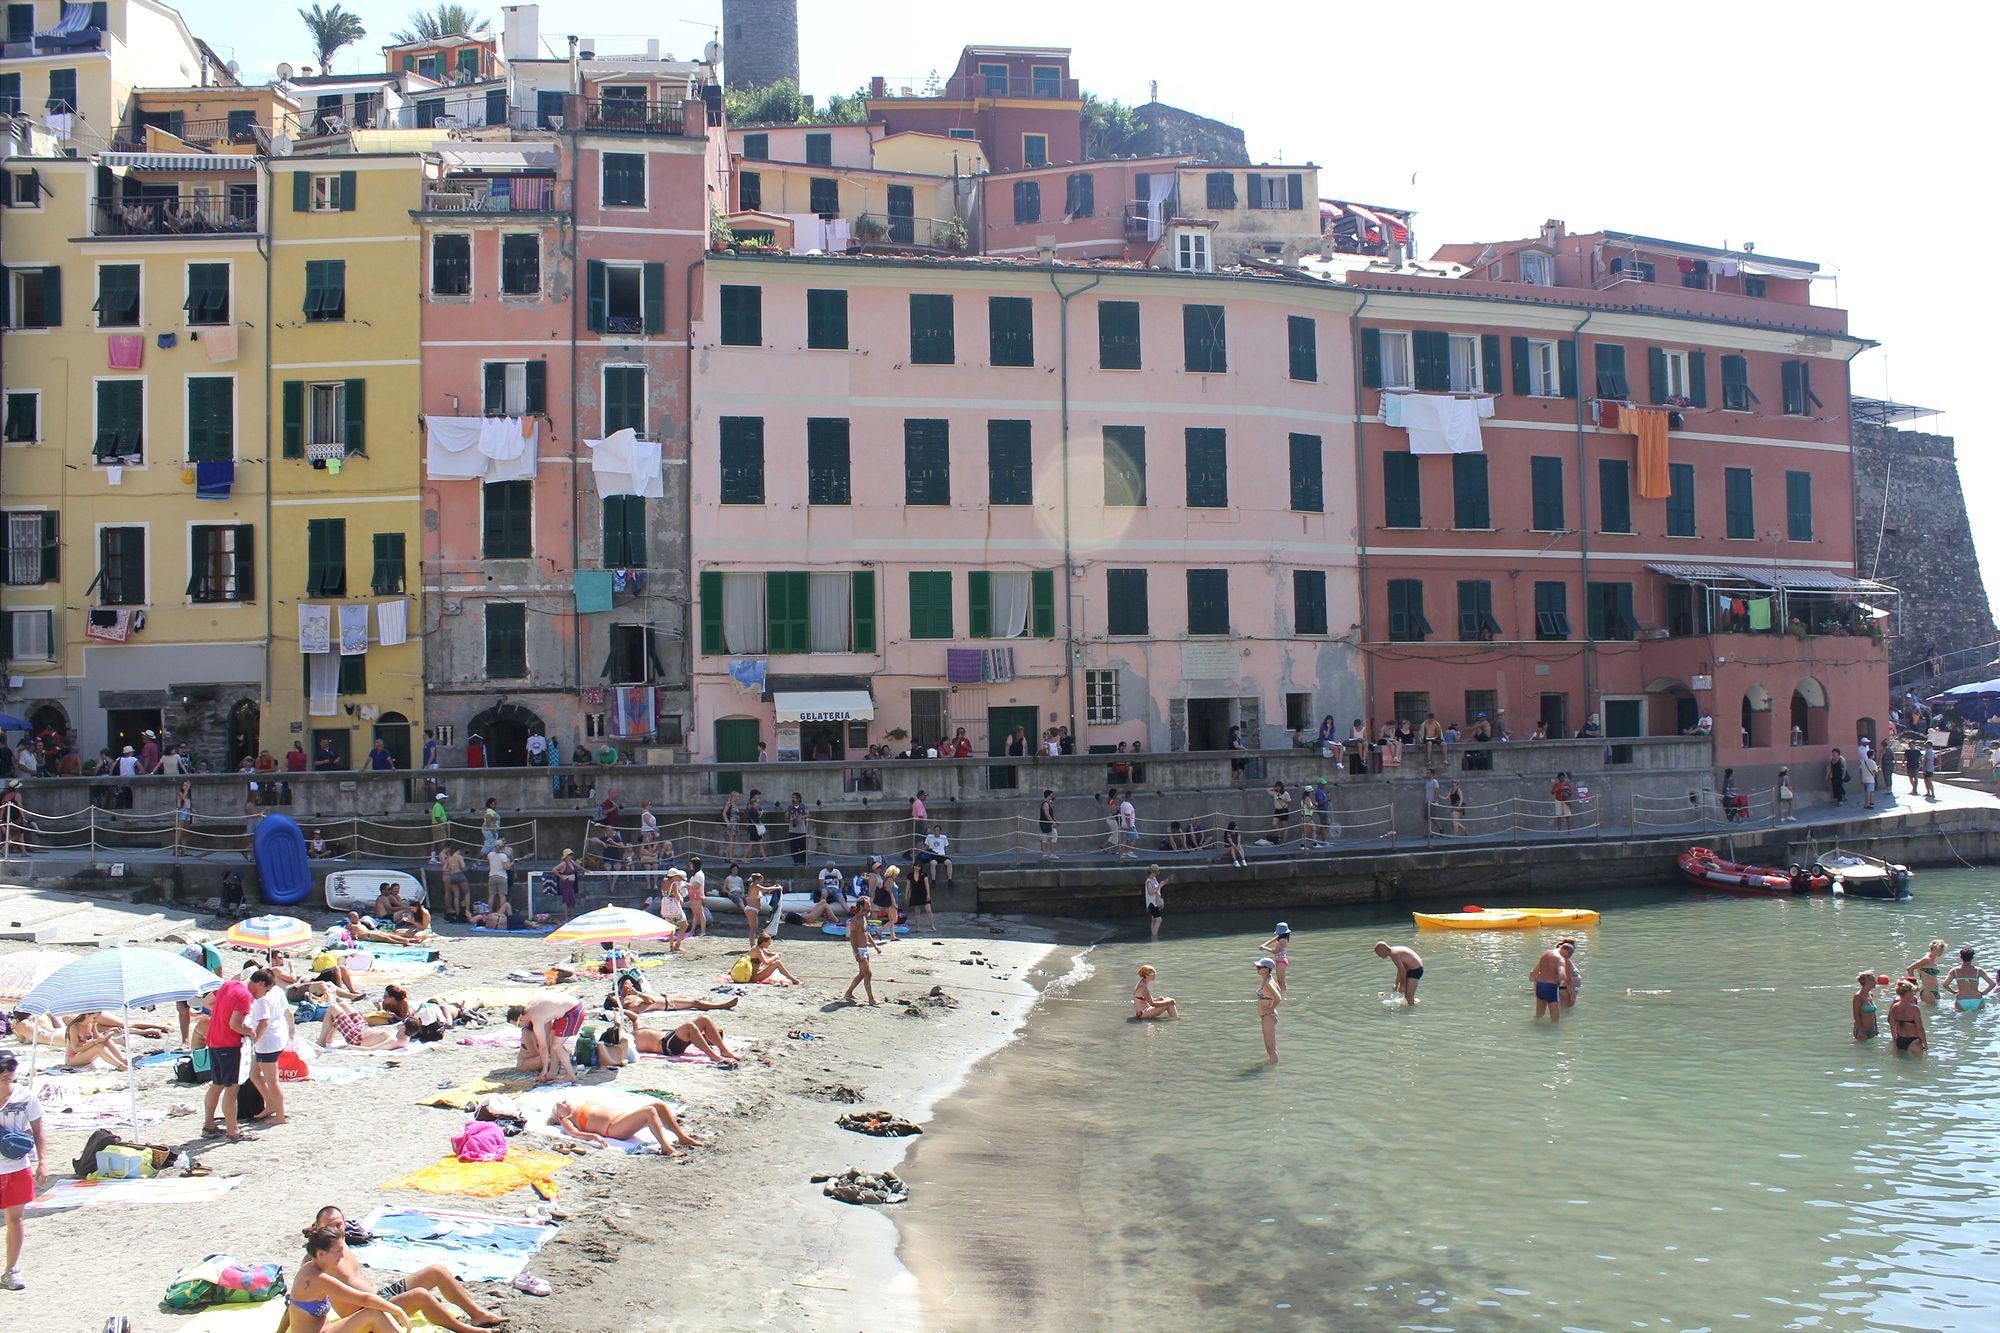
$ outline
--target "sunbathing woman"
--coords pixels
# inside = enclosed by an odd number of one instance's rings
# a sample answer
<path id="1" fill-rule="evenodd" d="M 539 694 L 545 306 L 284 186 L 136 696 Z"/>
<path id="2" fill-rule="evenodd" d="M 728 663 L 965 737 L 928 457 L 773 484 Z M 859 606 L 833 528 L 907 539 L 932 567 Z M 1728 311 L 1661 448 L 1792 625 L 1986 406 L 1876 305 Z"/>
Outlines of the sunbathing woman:
<path id="1" fill-rule="evenodd" d="M 643 1053 L 670 1057 L 679 1056 L 691 1046 L 699 1050 L 718 1063 L 735 1063 L 740 1058 L 726 1046 L 722 1032 L 713 1021 L 704 1017 L 695 1019 L 672 1030 L 653 1031 L 641 1029 L 636 1034 L 638 1049 Z"/>
<path id="2" fill-rule="evenodd" d="M 336 1260 L 323 1256 L 320 1262 L 322 1272 L 370 1296 L 393 1303 L 403 1315 L 421 1314 L 431 1323 L 461 1332 L 501 1327 L 507 1318 L 486 1311 L 469 1290 L 444 1265 L 432 1264 L 378 1287 L 364 1272 L 357 1258 L 343 1243 L 348 1220 L 340 1208 L 322 1208 L 307 1232 L 309 1238 L 315 1231 L 330 1232 L 343 1238 Z M 361 1304 L 335 1295 L 333 1299 L 336 1312 Z M 467 1320 L 456 1320 L 442 1302 L 447 1301 L 466 1312 Z"/>
<path id="3" fill-rule="evenodd" d="M 337 1257 L 345 1252 L 344 1233 L 329 1229 L 309 1234 L 305 1243 L 306 1260 L 298 1267 L 287 1294 L 285 1319 L 281 1327 L 289 1333 L 403 1333 L 409 1326 L 401 1310 L 392 1303 L 337 1277 L 332 1270 Z M 344 1298 L 352 1313 L 335 1315 L 335 1297 Z"/>
<path id="4" fill-rule="evenodd" d="M 704 996 L 661 995 L 646 988 L 642 980 L 621 975 L 617 990 L 617 999 L 620 1007 L 633 1014 L 661 1011 L 688 1010 L 732 1010 L 738 1005 L 738 997 L 733 996 L 725 1000 L 717 1000 Z"/>
<path id="5" fill-rule="evenodd" d="M 130 1063 L 125 1053 L 110 1032 L 101 1025 L 99 1016 L 92 1011 L 71 1017 L 66 1025 L 64 1064 L 75 1069 L 87 1069 L 97 1058 L 103 1058 L 117 1070 L 129 1070 Z"/>
<path id="6" fill-rule="evenodd" d="M 756 944 L 749 954 L 753 966 L 752 983 L 777 984 L 781 978 L 785 984 L 796 985 L 801 984 L 798 978 L 785 967 L 777 950 L 772 947 L 773 937 L 769 932 L 759 933 Z"/>
<path id="7" fill-rule="evenodd" d="M 407 992 L 400 986 L 393 984 L 386 986 L 381 1008 L 400 1023 L 411 1018 L 411 1008 Z"/>
<path id="8" fill-rule="evenodd" d="M 685 1155 L 669 1141 L 668 1134 L 687 1146 L 708 1146 L 685 1133 L 665 1102 L 653 1101 L 646 1105 L 619 1111 L 594 1103 L 563 1100 L 556 1103 L 551 1116 L 552 1123 L 574 1138 L 608 1147 L 610 1139 L 632 1139 L 644 1132 L 652 1132 L 665 1156 L 674 1157 Z"/>
<path id="9" fill-rule="evenodd" d="M 413 945 L 418 942 L 415 936 L 408 933 L 378 929 L 366 923 L 356 911 L 350 910 L 347 914 L 345 927 L 355 940 L 369 942 L 378 942 L 406 946 Z"/>
<path id="10" fill-rule="evenodd" d="M 338 996 L 328 996 L 328 1010 L 322 1022 L 319 1040 L 321 1047 L 329 1046 L 333 1034 L 337 1032 L 349 1047 L 357 1049 L 400 1049 L 408 1044 L 407 1034 L 401 1024 L 377 1028 L 370 1026 L 360 1012 Z"/>
<path id="11" fill-rule="evenodd" d="M 1155 996 L 1150 989 L 1157 971 L 1150 965 L 1142 965 L 1138 970 L 1138 981 L 1134 988 L 1133 996 L 1136 1019 L 1149 1020 L 1161 1018 L 1178 1018 L 1177 1002 L 1170 997 Z"/>
<path id="12" fill-rule="evenodd" d="M 412 935 L 421 942 L 435 941 L 438 937 L 431 929 L 431 914 L 422 903 L 400 903 L 392 918 L 399 929 Z"/>
<path id="13" fill-rule="evenodd" d="M 330 950 L 324 950 L 313 958 L 311 967 L 315 980 L 335 990 L 346 999 L 362 999 L 365 993 L 355 986 L 349 970 L 339 961 L 340 955 Z"/>

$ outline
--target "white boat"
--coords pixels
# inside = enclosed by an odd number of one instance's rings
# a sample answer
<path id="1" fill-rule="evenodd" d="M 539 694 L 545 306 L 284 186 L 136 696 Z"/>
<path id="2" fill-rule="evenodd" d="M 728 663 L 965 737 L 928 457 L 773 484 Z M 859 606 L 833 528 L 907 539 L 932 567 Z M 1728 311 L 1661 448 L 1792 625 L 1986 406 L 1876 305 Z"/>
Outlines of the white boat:
<path id="1" fill-rule="evenodd" d="M 1895 901 L 1910 900 L 1913 896 L 1910 870 L 1904 866 L 1859 853 L 1835 849 L 1820 855 L 1816 864 L 1834 877 L 1833 893 L 1850 897 Z"/>

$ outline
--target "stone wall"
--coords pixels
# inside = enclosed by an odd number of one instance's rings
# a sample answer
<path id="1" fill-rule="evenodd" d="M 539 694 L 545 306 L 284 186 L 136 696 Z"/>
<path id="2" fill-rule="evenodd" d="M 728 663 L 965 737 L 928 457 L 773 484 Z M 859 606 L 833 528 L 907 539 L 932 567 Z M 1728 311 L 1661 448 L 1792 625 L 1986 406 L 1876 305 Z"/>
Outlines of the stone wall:
<path id="1" fill-rule="evenodd" d="M 1976 649 L 2000 639 L 1973 542 L 1952 437 L 1857 423 L 1852 428 L 1858 572 L 1901 590 L 1890 659 L 1891 677 L 1923 694 L 1928 687 L 1990 673 L 1991 652 L 1968 652 L 1954 659 L 1953 651 Z M 1933 678 L 1922 667 L 1935 655 L 1944 659 L 1942 672 Z"/>
<path id="2" fill-rule="evenodd" d="M 1218 165 L 1245 166 L 1251 163 L 1243 130 L 1163 103 L 1150 102 L 1132 109 L 1139 129 L 1116 149 L 1117 154 L 1144 157 L 1188 154 Z"/>
<path id="3" fill-rule="evenodd" d="M 724 0 L 722 40 L 726 84 L 732 88 L 763 87 L 786 79 L 796 83 L 800 76 L 797 0 Z"/>

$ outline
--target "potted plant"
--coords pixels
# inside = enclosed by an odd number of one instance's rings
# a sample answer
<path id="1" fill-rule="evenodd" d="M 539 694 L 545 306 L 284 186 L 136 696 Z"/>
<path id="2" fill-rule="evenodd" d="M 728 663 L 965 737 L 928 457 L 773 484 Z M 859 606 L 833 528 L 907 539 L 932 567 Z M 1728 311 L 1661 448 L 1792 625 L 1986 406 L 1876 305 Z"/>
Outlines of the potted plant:
<path id="1" fill-rule="evenodd" d="M 853 232 L 856 238 L 864 243 L 874 243 L 883 239 L 887 233 L 887 229 L 881 221 L 872 215 L 862 214 L 855 222 Z"/>

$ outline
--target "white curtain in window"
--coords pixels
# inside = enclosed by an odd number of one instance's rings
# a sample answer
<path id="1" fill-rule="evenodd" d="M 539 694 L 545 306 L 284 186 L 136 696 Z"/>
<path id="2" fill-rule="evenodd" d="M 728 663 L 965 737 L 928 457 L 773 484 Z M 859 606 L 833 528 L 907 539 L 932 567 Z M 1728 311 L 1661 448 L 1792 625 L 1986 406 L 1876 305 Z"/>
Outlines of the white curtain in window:
<path id="1" fill-rule="evenodd" d="M 7 535 L 8 557 L 7 582 L 18 585 L 41 583 L 43 517 L 38 513 L 15 513 L 7 516 Z"/>
<path id="2" fill-rule="evenodd" d="M 815 653 L 838 653 L 851 651 L 851 598 L 853 575 L 847 572 L 813 572 L 810 577 L 810 623 L 811 651 Z"/>
<path id="3" fill-rule="evenodd" d="M 766 652 L 766 582 L 763 573 L 726 573 L 723 578 L 723 604 L 725 648 L 730 654 L 760 654 Z"/>
<path id="4" fill-rule="evenodd" d="M 309 654 L 308 711 L 309 716 L 336 716 L 339 712 L 337 697 L 339 666 L 339 653 L 332 651 Z"/>
<path id="5" fill-rule="evenodd" d="M 1026 572 L 993 572 L 990 578 L 992 633 L 995 638 L 1025 637 L 1027 633 L 1030 596 L 1030 575 Z"/>
<path id="6" fill-rule="evenodd" d="M 1450 379 L 1451 389 L 1456 392 L 1472 392 L 1478 380 L 1479 343 L 1474 337 L 1453 336 L 1450 340 Z M 1490 391 L 1493 386 L 1487 386 Z"/>

